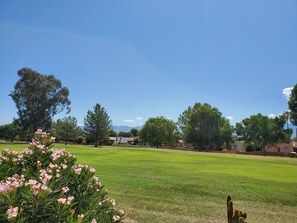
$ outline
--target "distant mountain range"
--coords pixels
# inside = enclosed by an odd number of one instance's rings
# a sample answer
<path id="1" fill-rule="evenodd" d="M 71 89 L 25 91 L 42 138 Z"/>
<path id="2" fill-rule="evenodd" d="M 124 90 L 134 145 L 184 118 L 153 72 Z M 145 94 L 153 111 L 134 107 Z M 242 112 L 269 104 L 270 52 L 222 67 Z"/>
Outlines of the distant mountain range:
<path id="1" fill-rule="evenodd" d="M 112 128 L 115 132 L 119 133 L 120 132 L 128 132 L 132 129 L 134 128 L 140 130 L 141 128 L 141 126 L 132 127 L 128 126 L 112 126 Z"/>

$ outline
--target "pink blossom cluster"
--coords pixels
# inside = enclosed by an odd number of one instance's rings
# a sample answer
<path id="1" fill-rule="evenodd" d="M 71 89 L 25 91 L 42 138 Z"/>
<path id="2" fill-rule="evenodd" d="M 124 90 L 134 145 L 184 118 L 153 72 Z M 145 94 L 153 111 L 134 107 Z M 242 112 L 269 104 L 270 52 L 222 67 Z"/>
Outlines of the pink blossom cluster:
<path id="1" fill-rule="evenodd" d="M 52 177 L 52 176 L 48 174 L 46 170 L 43 169 L 39 171 L 40 173 L 40 179 L 45 185 Z"/>
<path id="2" fill-rule="evenodd" d="M 50 137 L 50 133 L 43 132 L 41 129 L 38 129 L 35 133 L 36 140 L 32 140 L 31 144 L 30 142 L 30 147 L 32 148 L 36 146 L 40 149 L 47 149 L 44 145 L 47 143 L 51 143 L 55 141 L 55 137 Z"/>
<path id="3" fill-rule="evenodd" d="M 118 213 L 121 217 L 122 216 L 125 214 L 124 210 L 119 210 Z"/>
<path id="4" fill-rule="evenodd" d="M 59 164 L 54 164 L 50 163 L 46 170 L 46 172 L 52 175 L 56 174 L 55 175 L 56 177 L 60 177 L 61 168 L 62 169 L 66 169 L 67 167 L 68 166 L 64 164 L 58 165 Z"/>
<path id="5" fill-rule="evenodd" d="M 8 215 L 8 219 L 11 219 L 17 217 L 17 216 L 19 212 L 20 210 L 21 212 L 21 208 L 17 207 L 14 207 L 10 206 L 7 211 L 6 214 Z"/>
<path id="6" fill-rule="evenodd" d="M 101 187 L 102 186 L 100 180 L 99 182 L 99 178 L 97 176 L 93 176 L 93 180 L 96 186 Z"/>
<path id="7" fill-rule="evenodd" d="M 23 156 L 22 153 L 9 150 L 10 149 L 6 148 L 4 149 L 3 150 L 1 155 L 0 153 L 0 164 L 3 161 L 8 161 L 10 160 L 15 163 L 20 161 L 21 160 Z"/>
<path id="8" fill-rule="evenodd" d="M 28 155 L 32 155 L 33 153 L 33 151 L 31 149 L 27 148 L 26 147 L 23 151 L 24 154 Z"/>
<path id="9" fill-rule="evenodd" d="M 74 197 L 72 196 L 70 196 L 66 198 L 61 198 L 57 199 L 58 203 L 63 204 L 61 205 L 66 205 L 64 204 L 69 205 L 70 204 L 73 199 L 74 201 Z"/>
<path id="10" fill-rule="evenodd" d="M 111 204 L 113 208 L 115 207 L 116 203 L 114 199 L 111 199 L 110 201 L 110 205 Z"/>
<path id="11" fill-rule="evenodd" d="M 0 155 L 0 164 L 2 160 L 3 161 L 8 161 L 10 159 L 8 157 L 4 156 L 1 154 Z"/>
<path id="12" fill-rule="evenodd" d="M 16 174 L 11 177 L 8 177 L 5 181 L 1 181 L 0 184 L 0 193 L 9 193 L 15 190 L 15 189 L 24 185 L 24 175 L 18 175 Z"/>
<path id="13" fill-rule="evenodd" d="M 34 133 L 38 136 L 36 137 L 41 137 L 43 139 L 49 138 L 50 141 L 53 142 L 55 141 L 55 137 L 49 137 L 50 135 L 50 133 L 43 132 L 42 129 L 39 129 Z"/>
<path id="14" fill-rule="evenodd" d="M 29 181 L 25 183 L 26 186 L 30 186 L 33 190 L 33 195 L 37 196 L 40 190 L 51 192 L 51 189 L 47 187 L 47 185 L 46 184 L 42 184 L 35 180 L 30 179 Z"/>
<path id="15" fill-rule="evenodd" d="M 11 155 L 15 156 L 21 153 L 19 152 L 9 150 L 11 149 L 6 148 L 4 149 L 3 149 L 2 153 L 6 154 L 7 155 Z"/>
<path id="16" fill-rule="evenodd" d="M 63 158 L 68 157 L 75 158 L 75 156 L 68 152 L 64 149 L 58 150 L 60 149 L 54 149 L 52 152 L 53 161 L 55 161 L 59 159 L 61 157 Z"/>
<path id="17" fill-rule="evenodd" d="M 117 215 L 114 215 L 113 218 L 114 223 L 115 222 L 119 222 L 121 219 L 121 217 Z"/>
<path id="18" fill-rule="evenodd" d="M 67 187 L 62 187 L 61 189 L 63 193 L 67 193 L 70 189 Z"/>
<path id="19" fill-rule="evenodd" d="M 75 174 L 80 175 L 82 170 L 84 169 L 88 169 L 88 165 L 75 165 L 77 166 L 73 166 L 71 169 Z"/>
<path id="20" fill-rule="evenodd" d="M 82 214 L 78 215 L 78 220 L 80 220 L 80 221 L 85 217 L 83 216 L 85 215 Z"/>

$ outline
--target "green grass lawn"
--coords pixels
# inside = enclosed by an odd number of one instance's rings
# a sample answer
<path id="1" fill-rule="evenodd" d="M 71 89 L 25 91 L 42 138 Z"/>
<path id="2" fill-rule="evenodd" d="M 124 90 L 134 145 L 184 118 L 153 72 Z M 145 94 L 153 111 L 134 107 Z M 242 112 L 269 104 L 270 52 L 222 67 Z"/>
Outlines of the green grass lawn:
<path id="1" fill-rule="evenodd" d="M 248 213 L 248 222 L 297 222 L 297 158 L 270 157 L 224 154 L 192 152 L 157 149 L 123 148 L 108 147 L 96 148 L 89 146 L 55 144 L 56 148 L 65 148 L 70 152 L 76 155 L 79 164 L 87 164 L 97 170 L 96 174 L 109 191 L 109 196 L 116 199 L 118 206 L 126 211 L 126 222 L 199 222 L 203 223 L 226 222 L 226 198 L 230 193 L 234 201 L 234 206 Z M 7 147 L 14 150 L 22 150 L 27 145 L 21 144 L 0 144 L 1 149 Z"/>

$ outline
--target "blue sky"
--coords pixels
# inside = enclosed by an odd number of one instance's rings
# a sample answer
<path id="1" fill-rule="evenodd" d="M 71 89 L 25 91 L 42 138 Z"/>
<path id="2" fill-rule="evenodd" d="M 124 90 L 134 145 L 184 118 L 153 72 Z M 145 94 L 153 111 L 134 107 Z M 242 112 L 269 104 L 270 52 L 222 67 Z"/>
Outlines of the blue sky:
<path id="1" fill-rule="evenodd" d="M 232 124 L 259 112 L 265 115 L 279 114 L 287 109 L 287 102 L 282 92 L 285 88 L 294 86 L 297 82 L 297 0 L 277 1 L 270 0 L 240 1 L 201 0 L 171 1 L 154 0 L 146 1 L 73 1 L 32 1 L 0 0 L 0 124 L 10 123 L 17 114 L 14 102 L 8 95 L 13 89 L 18 78 L 17 71 L 25 66 L 44 74 L 53 74 L 62 81 L 63 85 L 69 88 L 72 112 L 68 115 L 75 116 L 81 125 L 88 110 L 98 103 L 105 107 L 114 125 L 139 126 L 148 118 L 162 115 L 176 121 L 181 113 L 196 102 L 207 103 L 219 109 L 225 117 L 230 117 Z M 56 116 L 55 119 L 65 117 L 65 112 Z"/>

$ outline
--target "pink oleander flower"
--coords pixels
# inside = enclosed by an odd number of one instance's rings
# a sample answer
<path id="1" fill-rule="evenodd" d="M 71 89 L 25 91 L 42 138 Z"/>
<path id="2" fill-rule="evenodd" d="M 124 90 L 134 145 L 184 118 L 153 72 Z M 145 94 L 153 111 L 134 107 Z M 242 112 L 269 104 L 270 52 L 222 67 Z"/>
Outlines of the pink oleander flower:
<path id="1" fill-rule="evenodd" d="M 42 165 L 40 161 L 37 161 L 36 164 L 37 167 L 40 167 Z"/>
<path id="2" fill-rule="evenodd" d="M 93 173 L 95 173 L 96 170 L 94 168 L 90 168 L 90 172 Z"/>
<path id="3" fill-rule="evenodd" d="M 54 164 L 50 163 L 48 167 L 52 169 L 57 169 L 59 166 L 56 164 Z"/>
<path id="4" fill-rule="evenodd" d="M 74 196 L 69 196 L 67 199 L 67 204 L 70 204 L 73 199 L 74 201 Z"/>
<path id="5" fill-rule="evenodd" d="M 70 204 L 73 199 L 74 201 L 74 197 L 72 196 L 67 197 L 69 198 L 61 198 L 57 199 L 58 203 L 62 204 L 63 205 L 67 204 L 68 206 Z"/>
<path id="6" fill-rule="evenodd" d="M 4 148 L 3 151 L 4 153 L 11 154 L 12 150 L 11 152 L 9 148 Z"/>
<path id="7" fill-rule="evenodd" d="M 95 219 L 93 218 L 91 222 L 92 223 L 97 223 Z"/>
<path id="8" fill-rule="evenodd" d="M 113 208 L 114 206 L 115 208 L 116 203 L 114 199 L 111 199 L 110 202 Z"/>
<path id="9" fill-rule="evenodd" d="M 67 193 L 69 190 L 69 188 L 67 187 L 62 187 L 62 189 L 63 193 Z"/>
<path id="10" fill-rule="evenodd" d="M 116 222 L 120 221 L 120 216 L 116 215 L 113 216 L 113 221 Z"/>
<path id="11" fill-rule="evenodd" d="M 33 190 L 33 195 L 36 196 L 38 195 L 40 189 L 44 191 L 52 192 L 51 191 L 45 184 L 42 184 L 35 180 L 30 179 L 29 181 L 25 183 L 26 186 L 30 186 Z"/>
<path id="12" fill-rule="evenodd" d="M 47 174 L 46 170 L 41 170 L 39 171 L 40 173 L 40 178 L 43 183 L 45 184 L 53 177 L 51 175 Z"/>
<path id="13" fill-rule="evenodd" d="M 8 219 L 14 218 L 17 217 L 19 211 L 19 207 L 14 207 L 10 206 L 7 211 L 6 214 L 8 215 Z"/>
<path id="14" fill-rule="evenodd" d="M 0 154 L 0 160 L 4 160 L 5 161 L 9 160 L 9 158 Z"/>
<path id="15" fill-rule="evenodd" d="M 118 213 L 121 217 L 122 216 L 125 214 L 124 210 L 119 210 Z"/>
<path id="16" fill-rule="evenodd" d="M 37 145 L 37 149 L 38 148 L 41 150 L 46 150 L 46 149 L 45 145 Z"/>
<path id="17" fill-rule="evenodd" d="M 58 203 L 62 204 L 62 205 L 66 204 L 67 200 L 66 198 L 61 198 L 57 199 Z"/>
<path id="18" fill-rule="evenodd" d="M 73 172 L 74 170 L 75 174 L 80 175 L 82 170 L 82 168 L 78 166 L 73 166 L 72 169 Z"/>
<path id="19" fill-rule="evenodd" d="M 83 216 L 85 215 L 81 214 L 79 215 L 78 216 L 78 220 L 81 220 L 85 217 Z"/>
<path id="20" fill-rule="evenodd" d="M 32 155 L 33 153 L 33 151 L 27 148 L 26 147 L 23 151 L 24 154 L 28 155 Z"/>
<path id="21" fill-rule="evenodd" d="M 30 144 L 29 142 L 29 146 L 32 148 L 36 146 L 37 145 L 35 141 L 33 140 Z"/>
<path id="22" fill-rule="evenodd" d="M 24 175 L 18 175 L 16 174 L 11 177 L 8 177 L 5 181 L 1 181 L 0 184 L 0 193 L 9 193 L 15 190 L 15 188 L 16 188 L 20 187 L 24 185 Z"/>
<path id="23" fill-rule="evenodd" d="M 66 169 L 67 167 L 67 165 L 63 164 L 61 165 L 63 169 Z"/>

